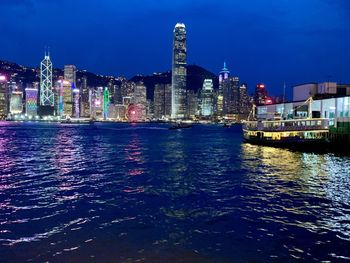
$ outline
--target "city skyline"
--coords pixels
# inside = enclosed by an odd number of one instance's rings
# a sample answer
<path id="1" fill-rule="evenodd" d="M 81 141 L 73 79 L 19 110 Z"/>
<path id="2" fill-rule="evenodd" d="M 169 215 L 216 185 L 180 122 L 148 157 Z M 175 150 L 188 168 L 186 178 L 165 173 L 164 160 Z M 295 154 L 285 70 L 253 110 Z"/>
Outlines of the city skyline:
<path id="1" fill-rule="evenodd" d="M 49 1 L 32 0 L 30 1 L 1 1 L 0 5 L 5 12 L 0 19 L 3 25 L 1 33 L 4 39 L 0 45 L 0 58 L 30 66 L 37 66 L 37 62 L 46 46 L 50 46 L 54 66 L 61 68 L 66 64 L 75 64 L 79 68 L 105 75 L 125 76 L 130 77 L 137 74 L 147 75 L 156 71 L 163 72 L 171 69 L 171 49 L 172 37 L 171 30 L 178 21 L 186 24 L 188 35 L 188 64 L 198 64 L 217 74 L 224 60 L 227 62 L 232 75 L 239 75 L 251 88 L 262 81 L 273 94 L 278 95 L 282 92 L 283 82 L 290 86 L 306 82 L 321 82 L 327 80 L 345 83 L 349 81 L 346 66 L 350 56 L 347 47 L 350 43 L 349 30 L 349 19 L 346 15 L 350 5 L 345 1 L 300 1 L 271 3 L 255 0 L 245 4 L 238 1 L 222 1 L 219 6 L 213 1 L 169 2 L 147 1 L 130 3 L 106 1 L 81 5 L 81 1 L 75 1 L 69 9 L 67 1 Z M 79 12 L 73 16 L 75 6 L 80 6 Z M 54 13 L 58 10 L 65 10 L 61 16 Z M 116 19 L 113 12 L 120 14 Z M 99 19 L 99 15 L 104 15 L 104 19 Z"/>

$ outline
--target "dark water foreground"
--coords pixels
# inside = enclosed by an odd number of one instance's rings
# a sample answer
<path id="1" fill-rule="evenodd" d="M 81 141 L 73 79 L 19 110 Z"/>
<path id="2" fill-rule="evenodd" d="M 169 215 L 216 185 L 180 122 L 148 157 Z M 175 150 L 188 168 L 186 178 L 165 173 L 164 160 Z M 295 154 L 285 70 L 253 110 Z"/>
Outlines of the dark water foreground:
<path id="1" fill-rule="evenodd" d="M 113 124 L 77 125 L 0 123 L 0 262 L 225 262 L 318 262 L 322 261 L 341 262 L 350 260 L 350 157 L 339 155 L 292 152 L 288 150 L 242 144 L 240 127 L 227 129 L 217 126 L 198 126 L 180 131 L 169 131 L 166 125 L 141 125 Z"/>

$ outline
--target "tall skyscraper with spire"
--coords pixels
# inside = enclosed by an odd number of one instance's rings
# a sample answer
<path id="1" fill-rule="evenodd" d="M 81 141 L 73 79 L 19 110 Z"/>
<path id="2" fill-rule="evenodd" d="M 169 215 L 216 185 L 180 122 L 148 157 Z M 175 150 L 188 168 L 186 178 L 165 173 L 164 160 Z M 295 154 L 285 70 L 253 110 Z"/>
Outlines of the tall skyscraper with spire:
<path id="1" fill-rule="evenodd" d="M 227 69 L 226 62 L 224 62 L 224 65 L 222 69 L 219 74 L 219 89 L 217 94 L 216 105 L 216 110 L 217 116 L 221 117 L 223 116 L 224 108 L 224 86 L 228 84 L 228 80 L 230 75 L 230 71 Z"/>
<path id="2" fill-rule="evenodd" d="M 49 52 L 45 52 L 45 56 L 40 65 L 40 105 L 43 106 L 49 106 L 54 107 L 54 94 L 52 80 L 52 63 L 50 59 L 50 55 Z"/>
<path id="3" fill-rule="evenodd" d="M 186 37 L 187 39 L 185 25 L 182 23 L 177 23 L 174 30 L 173 50 L 172 73 L 172 108 L 171 115 L 173 119 L 181 119 L 186 117 L 186 78 L 187 74 L 186 63 L 187 54 Z"/>

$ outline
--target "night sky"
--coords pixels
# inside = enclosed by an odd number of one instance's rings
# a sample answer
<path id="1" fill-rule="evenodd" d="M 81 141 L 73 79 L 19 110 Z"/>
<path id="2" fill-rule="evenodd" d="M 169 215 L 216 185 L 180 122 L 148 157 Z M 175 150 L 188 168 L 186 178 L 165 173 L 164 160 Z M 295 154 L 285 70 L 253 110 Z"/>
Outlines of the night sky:
<path id="1" fill-rule="evenodd" d="M 199 65 L 217 74 L 225 61 L 232 73 L 250 85 L 250 90 L 257 82 L 264 82 L 272 94 L 280 95 L 284 81 L 287 86 L 307 82 L 319 82 L 329 80 L 350 84 L 350 1 L 344 0 L 215 0 L 129 0 L 125 1 L 115 0 L 0 0 L 0 59 L 7 60 L 30 66 L 37 66 L 43 56 L 45 46 L 51 46 L 51 55 L 54 66 L 62 68 L 64 64 L 75 64 L 80 69 L 85 69 L 96 73 L 130 77 L 136 74 L 147 74 L 169 70 L 171 66 L 172 31 L 176 22 L 184 22 L 187 28 L 188 38 L 188 63 Z"/>

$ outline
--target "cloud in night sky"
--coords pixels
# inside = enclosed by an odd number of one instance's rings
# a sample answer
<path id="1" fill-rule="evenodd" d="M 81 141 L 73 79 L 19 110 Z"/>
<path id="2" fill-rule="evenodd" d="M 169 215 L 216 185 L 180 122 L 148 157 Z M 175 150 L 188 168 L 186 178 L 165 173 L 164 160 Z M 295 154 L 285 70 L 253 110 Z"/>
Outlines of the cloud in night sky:
<path id="1" fill-rule="evenodd" d="M 178 20 L 186 24 L 188 35 L 188 62 L 200 65 L 214 72 L 218 72 L 225 60 L 233 75 L 238 75 L 242 81 L 248 82 L 251 88 L 258 82 L 265 82 L 273 94 L 279 94 L 284 82 L 288 85 L 313 81 L 323 81 L 332 75 L 332 80 L 340 82 L 350 82 L 349 70 L 350 50 L 350 3 L 345 0 L 293 0 L 276 0 L 272 1 L 256 0 L 239 1 L 235 0 L 209 1 L 134 0 L 124 1 L 104 0 L 96 1 L 74 0 L 1 0 L 0 32 L 2 37 L 0 43 L 0 58 L 31 66 L 37 66 L 43 55 L 45 46 L 51 46 L 53 65 L 60 68 L 65 64 L 76 64 L 79 68 L 103 74 L 123 75 L 130 77 L 138 73 L 147 74 L 157 71 L 165 71 L 171 68 L 172 29 Z"/>

